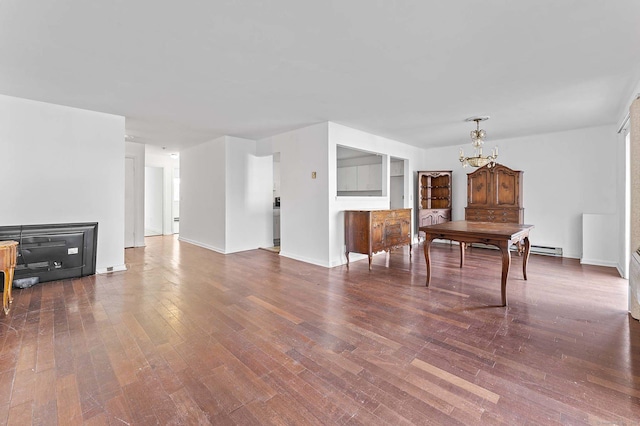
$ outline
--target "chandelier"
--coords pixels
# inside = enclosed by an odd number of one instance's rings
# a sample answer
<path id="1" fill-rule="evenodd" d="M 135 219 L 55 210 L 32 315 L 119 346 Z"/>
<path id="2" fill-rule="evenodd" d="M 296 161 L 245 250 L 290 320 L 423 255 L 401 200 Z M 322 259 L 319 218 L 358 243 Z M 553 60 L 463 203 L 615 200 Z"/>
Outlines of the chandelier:
<path id="1" fill-rule="evenodd" d="M 479 129 L 479 122 L 484 121 L 489 119 L 489 116 L 481 116 L 477 117 L 471 117 L 466 119 L 465 121 L 475 121 L 477 126 L 476 130 L 471 131 L 470 134 L 475 155 L 472 157 L 465 157 L 463 149 L 461 147 L 459 160 L 464 167 L 470 166 L 475 167 L 482 167 L 486 165 L 490 168 L 495 166 L 498 155 L 498 150 L 497 146 L 492 150 L 492 154 L 488 156 L 483 156 L 482 148 L 486 134 L 485 130 Z"/>

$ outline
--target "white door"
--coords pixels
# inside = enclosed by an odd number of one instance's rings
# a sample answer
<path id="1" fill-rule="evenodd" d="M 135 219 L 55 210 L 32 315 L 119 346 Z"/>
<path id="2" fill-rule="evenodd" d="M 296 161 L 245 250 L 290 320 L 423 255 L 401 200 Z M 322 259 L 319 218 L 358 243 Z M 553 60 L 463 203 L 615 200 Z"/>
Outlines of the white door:
<path id="1" fill-rule="evenodd" d="M 134 195 L 135 167 L 134 159 L 126 156 L 125 161 L 125 236 L 124 238 L 125 248 L 134 247 L 135 245 L 135 199 Z"/>

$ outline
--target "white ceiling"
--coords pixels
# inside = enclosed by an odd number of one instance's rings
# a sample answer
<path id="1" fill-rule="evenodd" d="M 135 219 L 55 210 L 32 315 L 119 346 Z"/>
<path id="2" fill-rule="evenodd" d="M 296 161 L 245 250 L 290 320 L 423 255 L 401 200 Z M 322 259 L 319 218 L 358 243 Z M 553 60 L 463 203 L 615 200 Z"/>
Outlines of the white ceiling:
<path id="1" fill-rule="evenodd" d="M 332 121 L 417 146 L 426 147 L 467 143 L 472 124 L 463 121 L 471 115 L 491 115 L 491 120 L 483 124 L 488 140 L 618 123 L 640 79 L 640 0 L 437 1 L 433 0 L 326 0 L 108 1 L 65 0 L 52 2 L 40 1 L 0 0 L 0 93 L 126 116 L 126 132 L 139 141 L 175 150 L 224 135 L 258 139 L 323 121 Z"/>

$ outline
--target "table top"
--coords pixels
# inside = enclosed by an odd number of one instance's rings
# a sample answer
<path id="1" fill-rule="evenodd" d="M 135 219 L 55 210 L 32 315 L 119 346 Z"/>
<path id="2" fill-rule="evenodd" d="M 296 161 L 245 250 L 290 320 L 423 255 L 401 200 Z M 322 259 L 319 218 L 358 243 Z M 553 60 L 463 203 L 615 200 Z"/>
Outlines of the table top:
<path id="1" fill-rule="evenodd" d="M 466 236 L 471 235 L 486 238 L 491 238 L 512 239 L 520 235 L 527 234 L 535 225 L 518 224 L 514 223 L 503 223 L 483 222 L 460 220 L 462 221 L 452 221 L 439 224 L 419 227 L 420 231 L 430 234 L 445 234 L 448 236 L 457 236 L 455 235 Z"/>

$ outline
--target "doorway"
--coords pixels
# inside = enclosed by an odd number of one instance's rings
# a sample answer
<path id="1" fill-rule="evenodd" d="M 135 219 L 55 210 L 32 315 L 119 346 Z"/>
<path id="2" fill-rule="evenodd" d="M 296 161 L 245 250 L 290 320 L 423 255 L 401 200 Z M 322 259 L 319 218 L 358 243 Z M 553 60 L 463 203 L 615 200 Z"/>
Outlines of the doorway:
<path id="1" fill-rule="evenodd" d="M 405 159 L 390 157 L 390 209 L 400 209 L 405 208 Z"/>
<path id="2" fill-rule="evenodd" d="M 145 236 L 154 236 L 163 234 L 163 175 L 164 173 L 163 168 L 146 166 L 145 169 L 145 210 L 144 219 Z"/>
<path id="3" fill-rule="evenodd" d="M 280 177 L 280 152 L 273 154 L 273 240 L 274 248 L 279 248 L 281 244 L 281 222 L 280 207 L 281 203 L 280 196 L 280 186 L 281 182 Z"/>
<path id="4" fill-rule="evenodd" d="M 135 221 L 136 217 L 134 184 L 135 180 L 135 162 L 133 157 L 125 157 L 125 222 L 124 226 L 125 230 L 124 244 L 125 248 L 135 247 Z"/>
<path id="5" fill-rule="evenodd" d="M 178 166 L 173 169 L 173 179 L 172 212 L 172 234 L 179 234 L 179 215 L 180 193 L 180 170 Z"/>

